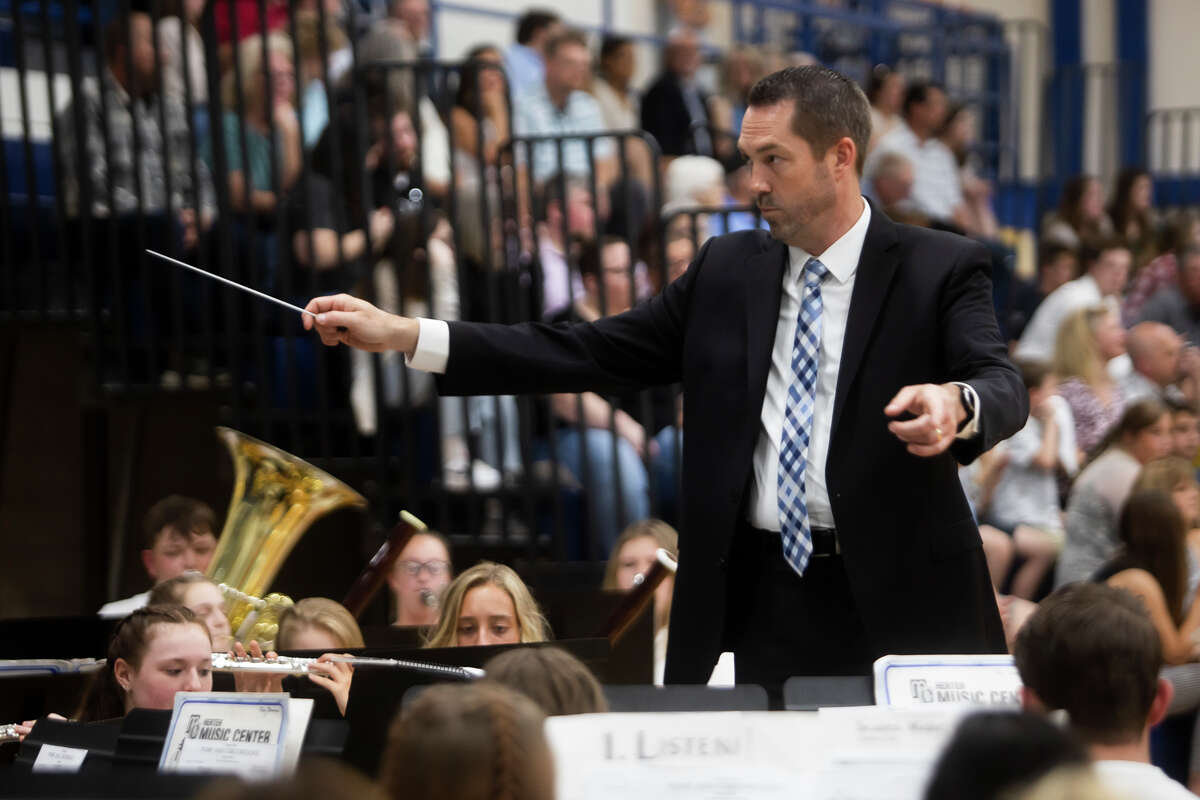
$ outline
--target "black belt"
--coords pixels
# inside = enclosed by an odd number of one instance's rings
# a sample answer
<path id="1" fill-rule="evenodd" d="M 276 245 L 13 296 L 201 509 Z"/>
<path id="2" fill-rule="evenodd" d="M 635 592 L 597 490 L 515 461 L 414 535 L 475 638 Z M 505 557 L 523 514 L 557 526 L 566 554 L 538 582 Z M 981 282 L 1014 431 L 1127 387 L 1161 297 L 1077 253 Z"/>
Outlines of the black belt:
<path id="1" fill-rule="evenodd" d="M 811 535 L 813 548 L 811 558 L 831 557 L 840 554 L 840 545 L 837 534 L 836 529 L 824 528 L 812 528 Z M 766 531 L 754 528 L 762 534 L 778 538 L 781 534 L 777 531 Z"/>

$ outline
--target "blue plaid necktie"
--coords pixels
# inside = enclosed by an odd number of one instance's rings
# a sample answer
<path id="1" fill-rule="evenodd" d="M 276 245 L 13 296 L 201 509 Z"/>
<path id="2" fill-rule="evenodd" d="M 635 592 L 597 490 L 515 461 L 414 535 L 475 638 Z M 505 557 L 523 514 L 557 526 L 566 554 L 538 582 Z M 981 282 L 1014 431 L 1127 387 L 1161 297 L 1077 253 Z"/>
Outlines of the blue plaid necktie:
<path id="1" fill-rule="evenodd" d="M 792 374 L 788 389 L 780 448 L 777 485 L 783 555 L 798 575 L 802 575 L 812 554 L 812 539 L 807 505 L 805 475 L 812 425 L 820 350 L 822 308 L 821 283 L 829 271 L 817 258 L 808 258 L 803 271 L 803 288 L 791 360 Z"/>

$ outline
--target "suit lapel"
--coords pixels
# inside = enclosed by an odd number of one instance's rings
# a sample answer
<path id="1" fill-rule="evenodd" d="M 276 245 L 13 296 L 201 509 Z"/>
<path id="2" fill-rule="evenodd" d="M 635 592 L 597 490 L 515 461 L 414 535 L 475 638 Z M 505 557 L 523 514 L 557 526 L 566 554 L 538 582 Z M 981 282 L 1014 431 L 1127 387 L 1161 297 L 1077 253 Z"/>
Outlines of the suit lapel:
<path id="1" fill-rule="evenodd" d="M 748 412 L 756 421 L 761 411 L 773 349 L 782 294 L 782 282 L 788 263 L 788 248 L 782 243 L 772 239 L 764 250 L 746 261 L 746 278 L 743 282 L 746 292 L 744 307 L 746 315 L 746 367 Z"/>
<path id="2" fill-rule="evenodd" d="M 879 314 L 886 297 L 899 261 L 895 224 L 873 205 L 872 214 L 856 273 L 840 361 L 832 422 L 832 432 L 836 434 L 849 389 L 852 385 L 862 361 L 866 346 L 879 319 Z"/>

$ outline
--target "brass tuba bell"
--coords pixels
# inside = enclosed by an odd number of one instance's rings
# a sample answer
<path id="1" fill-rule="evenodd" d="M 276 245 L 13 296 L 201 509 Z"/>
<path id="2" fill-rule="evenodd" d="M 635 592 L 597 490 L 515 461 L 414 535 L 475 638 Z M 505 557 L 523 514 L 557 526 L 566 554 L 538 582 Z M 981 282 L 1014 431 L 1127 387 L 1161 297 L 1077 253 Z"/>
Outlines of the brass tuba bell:
<path id="1" fill-rule="evenodd" d="M 257 639 L 268 648 L 273 642 L 278 629 L 278 614 L 293 603 L 286 596 L 273 594 L 261 599 L 297 542 L 314 521 L 328 512 L 346 506 L 365 508 L 368 502 L 361 495 L 337 479 L 293 455 L 227 427 L 217 427 L 217 434 L 229 450 L 235 465 L 234 490 L 223 531 L 206 574 L 226 592 L 231 630 L 239 640 Z"/>

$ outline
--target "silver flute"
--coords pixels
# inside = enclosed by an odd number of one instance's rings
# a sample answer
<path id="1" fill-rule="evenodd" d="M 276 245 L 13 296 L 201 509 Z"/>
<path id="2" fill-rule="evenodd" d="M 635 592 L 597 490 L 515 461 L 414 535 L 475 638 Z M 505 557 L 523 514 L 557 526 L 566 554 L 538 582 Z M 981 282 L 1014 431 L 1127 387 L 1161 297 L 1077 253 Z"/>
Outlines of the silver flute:
<path id="1" fill-rule="evenodd" d="M 282 673 L 300 675 L 309 673 L 309 667 L 319 659 L 313 658 L 279 656 L 273 659 L 261 658 L 238 658 L 225 653 L 212 653 L 212 667 L 215 672 L 255 672 Z M 398 659 L 346 656 L 332 656 L 325 661 L 360 666 L 395 668 L 468 680 L 483 678 L 485 673 L 482 669 Z"/>
<path id="2" fill-rule="evenodd" d="M 20 741 L 20 735 L 17 731 L 18 723 L 10 723 L 8 724 L 0 724 L 0 744 L 16 741 Z"/>

